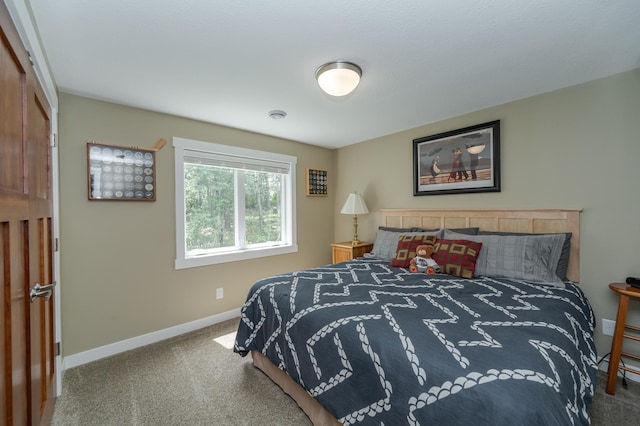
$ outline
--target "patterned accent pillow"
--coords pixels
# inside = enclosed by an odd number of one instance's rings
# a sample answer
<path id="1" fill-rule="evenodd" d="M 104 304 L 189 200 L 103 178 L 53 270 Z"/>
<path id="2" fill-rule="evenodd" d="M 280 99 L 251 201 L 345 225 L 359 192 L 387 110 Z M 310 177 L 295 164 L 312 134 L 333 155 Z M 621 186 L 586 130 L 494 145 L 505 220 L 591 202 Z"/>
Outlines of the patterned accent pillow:
<path id="1" fill-rule="evenodd" d="M 437 235 L 402 235 L 398 237 L 398 242 L 395 255 L 391 261 L 390 266 L 408 268 L 410 265 L 410 260 L 416 256 L 416 248 L 420 245 L 435 245 L 437 240 Z"/>
<path id="2" fill-rule="evenodd" d="M 434 247 L 434 252 L 431 257 L 437 262 L 443 273 L 468 279 L 473 278 L 476 265 L 477 258 L 482 247 L 482 243 L 466 240 L 456 240 L 438 239 Z"/>

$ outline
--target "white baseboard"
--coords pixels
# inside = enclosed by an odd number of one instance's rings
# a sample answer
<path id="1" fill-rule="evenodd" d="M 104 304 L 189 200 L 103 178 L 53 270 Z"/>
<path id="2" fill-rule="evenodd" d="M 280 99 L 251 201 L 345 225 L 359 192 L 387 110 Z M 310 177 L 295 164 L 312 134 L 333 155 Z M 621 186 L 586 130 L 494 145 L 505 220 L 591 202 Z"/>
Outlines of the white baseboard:
<path id="1" fill-rule="evenodd" d="M 193 331 L 225 321 L 235 318 L 240 316 L 240 308 L 211 316 L 165 329 L 128 339 L 118 342 L 64 357 L 62 364 L 64 370 L 91 362 L 120 353 L 173 337 Z"/>

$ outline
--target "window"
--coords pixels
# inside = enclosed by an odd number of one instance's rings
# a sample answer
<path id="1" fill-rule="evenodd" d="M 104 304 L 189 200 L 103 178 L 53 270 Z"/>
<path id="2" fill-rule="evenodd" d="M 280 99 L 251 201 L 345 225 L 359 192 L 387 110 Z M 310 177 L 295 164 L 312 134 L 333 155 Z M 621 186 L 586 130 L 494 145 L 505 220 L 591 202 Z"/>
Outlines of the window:
<path id="1" fill-rule="evenodd" d="M 297 251 L 295 228 L 295 181 L 296 157 L 174 137 L 175 160 L 176 216 L 176 269 L 289 253 Z"/>

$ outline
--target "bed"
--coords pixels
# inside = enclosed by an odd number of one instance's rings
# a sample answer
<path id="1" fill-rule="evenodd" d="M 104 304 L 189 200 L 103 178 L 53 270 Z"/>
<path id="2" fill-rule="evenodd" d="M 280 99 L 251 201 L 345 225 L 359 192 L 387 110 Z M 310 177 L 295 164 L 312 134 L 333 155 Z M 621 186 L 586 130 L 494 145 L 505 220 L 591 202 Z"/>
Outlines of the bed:
<path id="1" fill-rule="evenodd" d="M 579 286 L 579 210 L 443 210 L 383 209 L 372 254 L 350 261 L 264 278 L 253 285 L 242 310 L 234 351 L 244 356 L 251 352 L 254 364 L 296 401 L 315 425 L 354 424 L 543 424 L 548 425 L 589 424 L 589 408 L 593 394 L 597 367 L 593 333 L 595 321 L 592 309 Z M 434 243 L 442 273 L 431 275 L 410 272 L 406 266 L 416 243 Z"/>

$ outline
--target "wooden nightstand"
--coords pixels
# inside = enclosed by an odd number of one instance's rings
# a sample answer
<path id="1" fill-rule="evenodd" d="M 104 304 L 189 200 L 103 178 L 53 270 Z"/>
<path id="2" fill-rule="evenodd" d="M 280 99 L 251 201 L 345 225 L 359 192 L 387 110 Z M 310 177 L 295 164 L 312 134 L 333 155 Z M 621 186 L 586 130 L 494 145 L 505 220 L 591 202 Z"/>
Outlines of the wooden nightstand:
<path id="1" fill-rule="evenodd" d="M 622 369 L 636 374 L 640 374 L 640 370 L 629 367 L 619 365 L 621 357 L 628 357 L 636 360 L 640 360 L 640 356 L 624 352 L 622 350 L 623 339 L 626 338 L 640 342 L 640 327 L 632 326 L 626 324 L 626 320 L 629 302 L 630 298 L 636 299 L 640 299 L 640 288 L 636 288 L 624 283 L 610 283 L 609 288 L 619 295 L 619 303 L 614 334 L 611 347 L 611 351 L 608 370 L 608 379 L 606 387 L 606 394 L 615 395 L 618 369 Z M 624 331 L 626 330 L 634 334 L 631 334 Z"/>
<path id="2" fill-rule="evenodd" d="M 332 243 L 332 261 L 334 264 L 337 263 L 354 259 L 354 258 L 361 257 L 366 253 L 370 252 L 373 247 L 373 243 L 365 242 L 361 242 L 356 245 L 352 245 L 352 241 L 345 241 L 347 242 Z"/>

